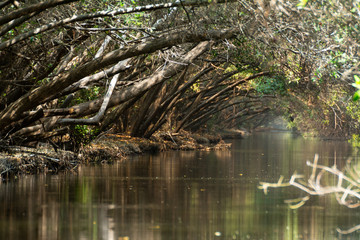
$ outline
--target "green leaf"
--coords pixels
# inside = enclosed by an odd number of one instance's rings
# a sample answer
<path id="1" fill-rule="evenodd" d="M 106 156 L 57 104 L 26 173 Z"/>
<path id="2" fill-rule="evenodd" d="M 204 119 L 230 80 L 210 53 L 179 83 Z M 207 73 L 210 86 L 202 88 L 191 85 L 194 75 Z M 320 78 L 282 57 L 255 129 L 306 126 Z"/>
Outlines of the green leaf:
<path id="1" fill-rule="evenodd" d="M 360 97 L 360 91 L 359 91 L 355 92 L 355 94 L 353 96 L 353 101 L 357 101 Z"/>
<path id="2" fill-rule="evenodd" d="M 299 4 L 298 2 L 297 7 L 302 8 L 304 8 L 306 5 L 308 1 L 309 0 L 299 0 Z"/>
<path id="3" fill-rule="evenodd" d="M 355 83 L 360 85 L 360 77 L 356 75 L 354 75 Z"/>

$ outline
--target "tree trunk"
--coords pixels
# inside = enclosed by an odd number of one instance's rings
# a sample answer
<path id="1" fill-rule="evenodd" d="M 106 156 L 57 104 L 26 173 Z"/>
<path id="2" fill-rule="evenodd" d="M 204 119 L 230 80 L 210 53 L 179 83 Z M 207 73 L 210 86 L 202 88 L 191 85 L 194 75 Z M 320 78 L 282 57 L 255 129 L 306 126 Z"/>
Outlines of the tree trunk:
<path id="1" fill-rule="evenodd" d="M 176 129 L 176 132 L 178 132 L 183 126 L 186 122 L 192 115 L 194 113 L 213 100 L 217 97 L 219 96 L 230 89 L 231 89 L 249 80 L 265 75 L 269 74 L 269 72 L 260 72 L 262 73 L 255 74 L 251 76 L 245 78 L 230 85 L 223 89 L 219 91 L 215 94 L 202 103 L 198 105 L 198 106 L 194 108 L 188 113 L 187 114 Z"/>
<path id="2" fill-rule="evenodd" d="M 149 77 L 140 82 L 135 83 L 132 85 L 113 94 L 112 98 L 111 98 L 109 103 L 109 107 L 115 106 L 141 94 L 148 90 L 154 86 L 170 78 L 178 72 L 185 68 L 188 65 L 179 64 L 175 63 L 171 63 L 164 69 L 155 73 Z M 84 116 L 92 114 L 98 110 L 102 102 L 102 98 L 94 101 L 85 103 L 75 106 L 71 108 L 74 113 L 78 116 Z M 201 54 L 209 47 L 210 43 L 208 42 L 202 42 L 190 51 L 183 57 L 182 62 L 188 64 Z"/>

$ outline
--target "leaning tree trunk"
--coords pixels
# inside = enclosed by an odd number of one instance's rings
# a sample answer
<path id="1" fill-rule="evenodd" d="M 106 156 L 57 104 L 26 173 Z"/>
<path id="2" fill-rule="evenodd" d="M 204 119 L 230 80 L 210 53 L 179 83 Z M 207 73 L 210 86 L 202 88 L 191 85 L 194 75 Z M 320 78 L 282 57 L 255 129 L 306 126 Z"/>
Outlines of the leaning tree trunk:
<path id="1" fill-rule="evenodd" d="M 267 75 L 270 73 L 268 72 L 261 72 L 245 78 L 230 85 L 223 89 L 219 91 L 215 94 L 200 104 L 190 110 L 182 120 L 179 124 L 175 131 L 178 132 L 191 117 L 195 112 L 200 110 L 200 109 L 208 104 L 222 94 L 230 89 L 231 89 L 243 83 L 252 79 L 254 79 L 261 76 Z"/>
<path id="2" fill-rule="evenodd" d="M 155 73 L 146 79 L 118 92 L 112 96 L 107 105 L 108 107 L 112 107 L 118 105 L 127 101 L 133 98 L 143 94 L 143 93 L 156 85 L 161 83 L 184 69 L 189 64 L 195 59 L 207 50 L 211 43 L 206 41 L 200 43 L 186 54 L 182 59 L 183 64 L 171 63 L 164 69 Z M 71 117 L 76 117 L 89 115 L 98 111 L 101 106 L 103 102 L 101 98 L 97 100 L 92 102 L 88 102 L 77 106 L 71 107 L 68 112 L 74 113 Z M 45 130 L 48 131 L 57 126 L 61 120 L 56 119 L 59 117 L 54 117 L 49 119 L 45 124 Z M 66 112 L 66 108 L 62 110 Z M 66 123 L 72 123 L 67 121 Z"/>
<path id="3" fill-rule="evenodd" d="M 98 70 L 116 63 L 120 61 L 131 57 L 153 52 L 157 50 L 188 42 L 198 42 L 213 39 L 221 39 L 233 37 L 239 31 L 236 29 L 229 29 L 231 30 L 210 31 L 205 34 L 201 33 L 181 32 L 143 43 L 125 48 L 116 50 L 109 53 L 102 57 L 93 60 L 67 73 L 61 74 L 48 83 L 29 92 L 11 104 L 0 113 L 0 125 L 2 129 L 13 122 L 22 118 L 22 114 L 45 102 L 72 84 Z M 136 96 L 127 90 L 125 94 L 118 94 L 117 99 L 126 98 L 125 95 Z M 141 91 L 145 90 L 144 86 L 138 86 Z M 160 76 L 155 76 L 154 81 L 158 80 Z M 133 91 L 138 92 L 135 87 Z M 149 78 L 147 82 L 152 82 Z"/>

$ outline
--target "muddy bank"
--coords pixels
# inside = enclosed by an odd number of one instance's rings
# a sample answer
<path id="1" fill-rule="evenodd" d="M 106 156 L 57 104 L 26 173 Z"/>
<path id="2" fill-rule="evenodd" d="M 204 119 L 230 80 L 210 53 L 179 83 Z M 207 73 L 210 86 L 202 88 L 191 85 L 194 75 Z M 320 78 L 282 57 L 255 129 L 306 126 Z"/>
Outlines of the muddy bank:
<path id="1" fill-rule="evenodd" d="M 54 173 L 61 171 L 71 171 L 75 170 L 78 165 L 80 161 L 78 154 L 69 151 L 65 151 L 61 150 L 55 151 L 49 146 L 44 146 L 35 148 L 21 147 L 15 146 L 11 146 L 0 152 L 0 177 L 2 180 L 12 178 L 20 174 L 35 174 L 43 172 Z"/>
<path id="2" fill-rule="evenodd" d="M 136 138 L 124 135 L 112 134 L 104 134 L 99 137 L 90 144 L 86 146 L 77 153 L 69 151 L 59 150 L 55 151 L 51 145 L 43 144 L 37 148 L 17 147 L 8 147 L 0 152 L 0 178 L 4 180 L 14 177 L 20 174 L 55 173 L 62 171 L 76 171 L 78 164 L 95 163 L 106 163 L 120 160 L 131 154 L 140 154 L 148 152 L 155 152 L 173 150 L 200 150 L 205 151 L 230 149 L 231 145 L 224 142 L 220 136 L 191 134 L 186 132 L 173 134 L 167 133 L 160 133 L 155 135 L 150 139 Z"/>
<path id="3" fill-rule="evenodd" d="M 103 161 L 111 161 L 120 159 L 132 154 L 139 154 L 147 152 L 155 152 L 173 150 L 199 150 L 203 151 L 220 150 L 225 150 L 230 148 L 232 144 L 226 144 L 220 136 L 193 134 L 183 132 L 174 134 L 166 133 L 160 133 L 155 135 L 149 139 L 131 137 L 126 135 L 110 134 L 105 134 L 94 141 L 85 148 L 82 152 L 87 160 L 86 161 L 94 162 Z"/>

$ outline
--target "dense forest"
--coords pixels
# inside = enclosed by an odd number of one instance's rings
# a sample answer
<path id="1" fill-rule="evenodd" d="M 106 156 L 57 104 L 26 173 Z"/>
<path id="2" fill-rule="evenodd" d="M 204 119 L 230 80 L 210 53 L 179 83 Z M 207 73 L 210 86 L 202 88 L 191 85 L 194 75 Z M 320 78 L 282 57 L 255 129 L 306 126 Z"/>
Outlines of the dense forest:
<path id="1" fill-rule="evenodd" d="M 284 116 L 290 128 L 324 137 L 356 138 L 359 133 L 360 108 L 357 101 L 356 86 L 360 85 L 359 72 L 360 0 L 292 0 L 288 1 L 280 0 L 189 0 L 171 1 L 59 0 L 40 1 L 32 0 L 8 0 L 0 2 L 0 145 L 30 145 L 34 142 L 46 140 L 57 142 L 66 139 L 76 139 L 77 143 L 89 141 L 104 132 L 123 133 L 136 137 L 149 138 L 158 131 L 178 132 L 182 130 L 213 132 L 228 128 L 255 128 L 278 116 Z"/>

